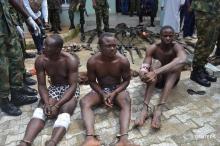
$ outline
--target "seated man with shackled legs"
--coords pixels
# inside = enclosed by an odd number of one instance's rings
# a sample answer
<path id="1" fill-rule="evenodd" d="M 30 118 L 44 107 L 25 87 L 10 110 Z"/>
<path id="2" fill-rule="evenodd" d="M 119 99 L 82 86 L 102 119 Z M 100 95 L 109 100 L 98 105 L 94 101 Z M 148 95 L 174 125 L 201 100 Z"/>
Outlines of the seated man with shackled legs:
<path id="1" fill-rule="evenodd" d="M 98 42 L 100 47 L 100 52 L 94 55 L 88 60 L 87 65 L 87 73 L 90 86 L 93 90 L 83 97 L 80 102 L 82 116 L 86 130 L 86 139 L 82 146 L 101 146 L 100 141 L 96 139 L 94 127 L 94 114 L 92 110 L 93 107 L 104 103 L 107 107 L 112 108 L 116 104 L 120 109 L 119 124 L 120 122 L 120 135 L 116 136 L 120 139 L 115 146 L 136 146 L 128 141 L 128 130 L 130 118 L 131 110 L 131 101 L 128 93 L 126 89 L 130 82 L 131 75 L 130 74 L 130 65 L 128 59 L 119 53 L 117 52 L 116 45 L 116 40 L 112 34 L 108 33 L 103 33 L 99 38 Z"/>
<path id="2" fill-rule="evenodd" d="M 140 69 L 140 76 L 141 80 L 147 84 L 146 91 L 145 89 L 145 94 L 143 108 L 141 112 L 140 119 L 135 120 L 135 126 L 142 126 L 147 118 L 149 118 L 150 114 L 149 108 L 149 104 L 153 91 L 155 87 L 162 89 L 162 92 L 157 106 L 154 111 L 152 120 L 151 125 L 152 128 L 159 129 L 161 125 L 161 115 L 169 94 L 174 86 L 176 86 L 180 78 L 181 73 L 182 69 L 186 62 L 186 55 L 185 51 L 183 47 L 177 43 L 173 41 L 174 35 L 175 35 L 174 30 L 170 25 L 162 27 L 160 32 L 161 42 L 154 44 L 147 49 L 145 58 L 142 65 Z M 158 62 L 152 65 L 152 59 L 156 59 Z"/>
<path id="3" fill-rule="evenodd" d="M 54 124 L 54 128 L 52 133 L 52 137 L 44 144 L 47 146 L 56 146 L 57 144 L 62 138 L 66 132 L 70 123 L 70 117 L 73 113 L 77 103 L 77 98 L 79 97 L 78 78 L 78 70 L 79 60 L 77 56 L 72 56 L 71 54 L 61 51 L 63 46 L 63 42 L 62 38 L 58 35 L 52 35 L 47 37 L 44 43 L 45 49 L 42 55 L 38 56 L 35 62 L 35 66 L 37 74 L 38 86 L 39 93 L 41 98 L 39 105 L 35 110 L 32 118 L 28 124 L 23 140 L 21 140 L 19 146 L 27 146 L 31 145 L 33 141 L 36 137 L 38 133 L 42 130 L 45 124 L 45 119 L 57 118 Z M 47 90 L 46 84 L 46 72 L 51 80 L 51 84 Z"/>

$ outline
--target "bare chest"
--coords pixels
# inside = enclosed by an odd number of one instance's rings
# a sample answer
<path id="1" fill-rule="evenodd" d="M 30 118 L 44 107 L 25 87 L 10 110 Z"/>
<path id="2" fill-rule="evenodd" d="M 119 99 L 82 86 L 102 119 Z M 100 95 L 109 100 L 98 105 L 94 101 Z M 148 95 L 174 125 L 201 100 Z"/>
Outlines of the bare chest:
<path id="1" fill-rule="evenodd" d="M 96 73 L 98 77 L 105 77 L 109 76 L 116 77 L 120 76 L 121 72 L 121 66 L 119 62 L 114 62 L 110 63 L 97 63 L 96 66 Z"/>
<path id="2" fill-rule="evenodd" d="M 168 50 L 165 50 L 167 51 L 161 50 L 159 50 L 154 53 L 154 58 L 158 60 L 163 64 L 166 64 L 172 61 L 176 56 L 176 52 L 172 49 Z"/>
<path id="3" fill-rule="evenodd" d="M 67 75 L 67 66 L 64 60 L 60 60 L 62 61 L 52 62 L 50 61 L 46 62 L 45 67 L 46 73 L 49 75 L 47 76 L 56 77 L 64 77 L 64 79 Z"/>

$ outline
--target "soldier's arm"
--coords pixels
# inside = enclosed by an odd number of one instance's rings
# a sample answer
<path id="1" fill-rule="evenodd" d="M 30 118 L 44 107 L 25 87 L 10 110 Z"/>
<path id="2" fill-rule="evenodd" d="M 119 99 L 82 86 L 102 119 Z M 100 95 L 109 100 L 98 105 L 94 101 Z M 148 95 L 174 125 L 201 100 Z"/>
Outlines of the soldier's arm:
<path id="1" fill-rule="evenodd" d="M 24 9 L 22 4 L 24 4 L 19 2 L 20 1 L 14 0 L 9 0 L 10 4 L 18 11 L 27 19 L 29 16 L 29 15 L 25 9 Z"/>
<path id="2" fill-rule="evenodd" d="M 23 0 L 22 2 L 19 0 L 20 1 L 16 0 L 9 0 L 10 4 L 18 11 L 23 15 L 26 20 L 26 21 L 30 27 L 32 27 L 34 29 L 35 33 L 36 36 L 40 34 L 41 33 L 40 29 L 36 23 L 34 21 L 31 16 L 29 16 L 28 12 L 24 9 L 23 4 Z"/>
<path id="3" fill-rule="evenodd" d="M 44 62 L 42 56 L 40 56 L 36 59 L 35 63 L 35 67 L 37 76 L 38 86 L 38 90 L 41 98 L 46 105 L 49 104 L 49 96 L 48 91 L 46 85 L 46 78 L 44 66 Z"/>
<path id="4" fill-rule="evenodd" d="M 157 74 L 159 74 L 169 72 L 175 71 L 180 68 L 184 66 L 186 62 L 186 57 L 187 57 L 186 53 L 184 49 L 181 45 L 177 44 L 175 44 L 174 47 L 174 49 L 176 53 L 176 57 L 169 63 L 153 71 Z"/>
<path id="5" fill-rule="evenodd" d="M 55 105 L 56 107 L 60 107 L 67 102 L 72 98 L 74 97 L 76 91 L 78 80 L 78 67 L 79 63 L 78 59 L 71 56 L 67 59 L 68 73 L 68 81 L 70 86 L 64 93 L 62 97 Z"/>
<path id="6" fill-rule="evenodd" d="M 42 10 L 41 8 L 43 18 L 46 24 L 48 23 L 48 7 L 47 0 L 43 0 L 42 3 Z"/>
<path id="7" fill-rule="evenodd" d="M 38 18 L 33 11 L 30 5 L 29 0 L 23 0 L 23 4 L 29 15 L 35 20 Z"/>

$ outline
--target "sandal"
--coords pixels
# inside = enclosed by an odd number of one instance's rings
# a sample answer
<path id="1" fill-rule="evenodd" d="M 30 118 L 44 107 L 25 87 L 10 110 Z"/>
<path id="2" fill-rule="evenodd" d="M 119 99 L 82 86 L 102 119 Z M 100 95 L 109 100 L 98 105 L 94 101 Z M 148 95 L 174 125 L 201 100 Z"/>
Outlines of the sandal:
<path id="1" fill-rule="evenodd" d="M 192 89 L 187 89 L 187 93 L 191 95 L 198 94 L 198 95 L 202 95 L 206 94 L 206 92 L 201 90 L 202 91 L 198 90 L 200 91 L 195 91 Z"/>
<path id="2" fill-rule="evenodd" d="M 20 143 L 22 143 L 22 142 L 26 144 L 27 146 L 31 146 L 32 142 L 31 142 L 27 140 L 21 140 Z"/>

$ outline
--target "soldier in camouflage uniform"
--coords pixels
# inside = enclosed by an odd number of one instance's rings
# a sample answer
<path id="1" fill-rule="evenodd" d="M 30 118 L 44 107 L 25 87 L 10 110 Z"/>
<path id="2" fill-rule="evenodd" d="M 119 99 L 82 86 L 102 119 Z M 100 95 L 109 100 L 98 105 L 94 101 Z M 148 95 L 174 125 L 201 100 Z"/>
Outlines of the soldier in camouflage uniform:
<path id="1" fill-rule="evenodd" d="M 33 20 L 32 18 L 28 17 L 28 15 L 21 5 L 18 4 L 16 0 L 1 0 L 0 3 L 0 78 L 0 103 L 1 101 L 0 107 L 2 111 L 10 115 L 17 116 L 22 114 L 21 110 L 17 107 L 16 106 L 24 105 L 25 104 L 29 104 L 37 101 L 36 97 L 28 97 L 22 93 L 23 79 L 22 71 L 23 63 L 23 59 L 22 50 L 19 43 L 18 38 L 16 31 L 16 28 L 13 23 L 12 18 L 9 12 L 9 2 L 27 18 L 27 23 L 32 26 L 36 30 L 36 34 L 40 32 L 39 29 L 36 24 Z M 11 100 L 10 102 L 8 98 L 10 92 L 11 94 Z"/>
<path id="2" fill-rule="evenodd" d="M 213 76 L 210 76 L 206 70 L 205 69 L 205 64 L 207 63 L 207 59 L 213 50 L 219 33 L 220 23 L 220 0 L 211 0 L 213 1 L 207 0 L 193 0 L 191 6 L 195 13 L 196 24 L 198 40 L 196 46 L 194 54 L 193 63 L 193 70 L 190 77 L 191 79 L 192 80 L 198 83 L 203 86 L 210 87 L 211 83 L 217 80 L 217 78 Z"/>
<path id="3" fill-rule="evenodd" d="M 98 27 L 96 27 L 98 35 L 99 36 L 102 32 L 102 20 L 103 18 L 104 30 L 105 32 L 109 31 L 109 5 L 107 0 L 93 0 L 93 8 L 95 9 L 96 19 L 96 26 Z"/>
<path id="4" fill-rule="evenodd" d="M 11 6 L 9 7 L 9 11 L 11 15 L 13 21 L 12 21 L 15 26 L 16 26 L 18 34 L 19 35 L 18 40 L 20 44 L 22 50 L 23 56 L 23 63 L 21 68 L 22 68 L 21 72 L 23 73 L 23 81 L 25 85 L 33 85 L 36 84 L 36 81 L 30 78 L 26 75 L 26 70 L 24 65 L 25 55 L 27 55 L 26 49 L 26 45 L 24 36 L 23 31 L 23 26 L 22 26 L 24 21 L 23 20 L 22 16 Z M 31 96 L 33 95 L 37 95 L 37 90 L 34 89 L 27 86 L 24 87 L 26 88 L 23 88 L 25 93 Z M 33 53 L 34 57 L 36 56 Z"/>
<path id="5" fill-rule="evenodd" d="M 138 0 L 130 0 L 129 5 L 129 15 L 132 17 L 135 11 L 137 11 L 138 7 L 138 2 L 139 4 Z"/>
<path id="6" fill-rule="evenodd" d="M 84 15 L 85 13 L 85 8 L 86 0 L 70 0 L 69 11 L 68 9 L 70 24 L 69 30 L 74 29 L 75 29 L 74 20 L 74 12 L 79 11 L 80 13 L 80 27 L 81 37 L 81 41 L 85 41 L 84 29 L 85 19 Z"/>
<path id="7" fill-rule="evenodd" d="M 49 18 L 49 22 L 50 20 L 51 26 L 52 26 L 51 31 L 54 31 L 54 33 L 60 33 L 57 31 L 61 31 L 60 24 L 60 19 L 59 12 L 61 8 L 62 1 L 60 0 L 47 0 L 48 4 Z"/>
<path id="8" fill-rule="evenodd" d="M 74 29 L 75 29 L 74 20 L 74 13 L 76 12 L 77 8 L 78 4 L 79 6 L 79 1 L 81 0 L 70 0 L 69 8 L 68 12 L 69 16 L 70 24 L 69 30 Z"/>

